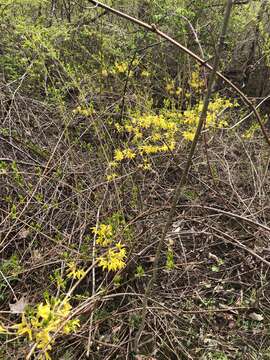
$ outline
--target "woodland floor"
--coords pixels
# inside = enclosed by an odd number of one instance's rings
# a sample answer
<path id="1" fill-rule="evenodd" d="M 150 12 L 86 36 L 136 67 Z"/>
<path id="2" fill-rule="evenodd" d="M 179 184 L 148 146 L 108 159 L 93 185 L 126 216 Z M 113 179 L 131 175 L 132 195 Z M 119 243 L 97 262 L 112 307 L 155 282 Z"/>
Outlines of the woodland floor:
<path id="1" fill-rule="evenodd" d="M 104 180 L 104 165 L 99 158 L 99 151 L 104 144 L 86 127 L 75 126 L 72 119 L 68 125 L 47 105 L 17 94 L 7 114 L 2 114 L 3 125 L 0 130 L 0 161 L 1 271 L 7 278 L 0 281 L 0 310 L 5 311 L 14 300 L 13 292 L 19 297 L 26 294 L 32 304 L 40 300 L 44 291 L 56 291 L 49 275 L 61 265 L 66 254 L 86 263 L 91 261 L 91 240 L 87 234 L 95 223 L 98 209 L 102 209 L 99 217 L 104 218 L 121 208 L 125 215 L 128 226 L 132 226 L 132 239 L 129 245 L 128 263 L 122 274 L 121 284 L 116 286 L 111 273 L 105 277 L 101 270 L 96 271 L 96 283 L 107 287 L 106 296 L 90 301 L 93 278 L 90 274 L 80 285 L 74 298 L 74 305 L 79 304 L 81 297 L 86 305 L 80 313 L 82 325 L 78 333 L 59 340 L 52 359 L 85 359 L 85 351 L 89 333 L 89 316 L 95 308 L 90 359 L 133 359 L 131 344 L 137 328 L 144 290 L 151 271 L 156 245 L 165 222 L 172 196 L 186 158 L 188 145 L 180 139 L 175 161 L 168 155 L 154 161 L 152 170 L 142 176 L 134 171 L 124 172 L 117 186 Z M 166 246 L 163 250 L 162 262 L 149 306 L 139 359 L 270 359 L 270 293 L 269 276 L 270 254 L 269 242 L 270 230 L 270 206 L 269 149 L 259 133 L 249 140 L 243 140 L 237 131 L 220 130 L 214 136 L 206 134 L 198 149 L 173 225 L 167 239 L 174 253 L 174 269 L 166 270 Z M 4 342 L 1 359 L 23 359 L 29 350 L 26 343 Z M 139 278 L 135 270 L 140 264 L 145 273 Z M 102 114 L 98 121 L 103 122 L 106 115 Z"/>

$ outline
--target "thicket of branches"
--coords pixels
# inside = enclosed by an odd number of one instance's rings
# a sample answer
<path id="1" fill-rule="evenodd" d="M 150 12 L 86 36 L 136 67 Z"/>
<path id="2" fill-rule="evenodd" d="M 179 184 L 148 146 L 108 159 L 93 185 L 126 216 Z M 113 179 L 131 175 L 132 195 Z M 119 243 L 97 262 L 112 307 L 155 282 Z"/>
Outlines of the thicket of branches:
<path id="1" fill-rule="evenodd" d="M 266 359 L 270 357 L 269 238 L 270 232 L 269 181 L 269 60 L 270 42 L 268 1 L 235 1 L 229 12 L 231 1 L 156 0 L 106 1 L 103 8 L 97 1 L 45 0 L 0 0 L 1 37 L 0 42 L 0 257 L 0 359 L 214 359 Z M 129 16 L 144 23 L 137 25 Z"/>

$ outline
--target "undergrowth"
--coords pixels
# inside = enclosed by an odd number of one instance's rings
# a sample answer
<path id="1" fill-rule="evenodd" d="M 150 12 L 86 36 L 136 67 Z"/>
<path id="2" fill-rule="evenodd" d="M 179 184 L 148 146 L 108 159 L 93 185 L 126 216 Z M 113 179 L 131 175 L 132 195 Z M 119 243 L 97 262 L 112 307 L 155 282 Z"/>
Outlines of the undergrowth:
<path id="1" fill-rule="evenodd" d="M 270 355 L 269 330 L 269 214 L 268 198 L 270 183 L 268 178 L 269 150 L 264 143 L 258 124 L 249 118 L 247 122 L 240 122 L 249 112 L 238 99 L 217 92 L 212 96 L 199 148 L 196 153 L 191 170 L 163 249 L 157 279 L 147 312 L 147 318 L 138 353 L 134 353 L 133 342 L 142 320 L 141 315 L 143 296 L 152 273 L 156 245 L 161 235 L 171 203 L 173 192 L 179 181 L 201 112 L 208 74 L 184 55 L 180 55 L 162 42 L 154 43 L 154 35 L 137 30 L 130 23 L 122 30 L 117 20 L 110 22 L 106 14 L 84 2 L 57 2 L 41 1 L 11 0 L 7 2 L 0 1 L 2 37 L 0 41 L 2 78 L 0 82 L 1 119 L 0 134 L 0 253 L 0 359 L 214 359 L 268 359 Z M 200 25 L 204 20 L 204 1 L 190 7 L 184 0 L 174 14 L 176 36 L 193 46 L 185 17 Z M 160 3 L 148 4 L 148 19 L 166 28 L 170 25 L 168 12 L 173 2 Z M 229 49 L 234 46 L 235 23 L 243 30 L 253 15 L 247 4 L 247 18 L 243 19 L 236 9 L 232 19 Z M 200 36 L 209 56 L 214 54 L 202 25 Z M 215 29 L 220 13 L 214 6 L 209 13 Z M 130 10 L 140 13 L 140 6 L 136 3 Z"/>

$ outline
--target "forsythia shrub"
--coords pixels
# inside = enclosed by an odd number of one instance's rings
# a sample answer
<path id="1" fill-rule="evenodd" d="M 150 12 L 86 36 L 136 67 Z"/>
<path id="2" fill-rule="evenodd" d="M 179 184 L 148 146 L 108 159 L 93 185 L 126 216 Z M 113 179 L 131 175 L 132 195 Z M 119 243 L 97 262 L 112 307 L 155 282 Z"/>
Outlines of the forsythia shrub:
<path id="1" fill-rule="evenodd" d="M 50 299 L 46 299 L 44 303 L 38 304 L 35 308 L 31 308 L 22 314 L 21 322 L 11 326 L 10 328 L 0 325 L 0 333 L 10 335 L 26 337 L 29 342 L 33 343 L 33 349 L 41 350 L 41 354 L 37 355 L 37 359 L 44 359 L 48 360 L 51 359 L 49 352 L 52 348 L 58 334 L 66 334 L 74 333 L 80 325 L 79 319 L 67 319 L 71 316 L 72 307 L 67 299 L 62 300 L 58 298 L 52 297 Z"/>
<path id="2" fill-rule="evenodd" d="M 225 109 L 231 108 L 235 106 L 230 100 L 219 97 L 216 97 L 210 102 L 206 119 L 205 128 L 207 129 L 211 129 L 222 128 L 228 125 L 228 121 L 220 116 Z M 186 110 L 183 115 L 182 123 L 186 129 L 182 131 L 182 135 L 186 140 L 191 141 L 194 139 L 196 128 L 198 124 L 200 116 L 203 106 L 203 101 L 201 100 L 198 104 L 193 107 Z"/>
<path id="3" fill-rule="evenodd" d="M 159 114 L 151 114 L 135 115 L 123 125 L 117 124 L 115 125 L 118 132 L 127 132 L 131 139 L 124 149 L 116 149 L 114 152 L 113 160 L 109 165 L 109 173 L 107 177 L 108 181 L 115 179 L 118 175 L 114 170 L 124 161 L 134 160 L 138 158 L 143 159 L 139 166 L 146 170 L 150 168 L 149 156 L 162 153 L 170 152 L 174 150 L 176 145 L 178 136 L 182 135 L 185 140 L 190 141 L 194 139 L 195 133 L 203 106 L 203 100 L 200 100 L 197 104 L 189 108 L 183 112 L 165 109 L 161 110 Z M 221 128 L 229 124 L 223 114 L 226 109 L 233 108 L 236 104 L 227 99 L 216 96 L 210 103 L 206 119 L 205 128 L 210 130 Z M 195 76 L 193 80 L 195 83 Z"/>
<path id="4" fill-rule="evenodd" d="M 176 134 L 178 130 L 178 126 L 175 121 L 175 119 L 170 119 L 162 114 L 155 115 L 153 114 L 146 114 L 144 115 L 133 116 L 130 121 L 127 121 L 124 125 L 116 124 L 116 129 L 120 132 L 128 132 L 131 138 L 130 146 L 128 146 L 124 149 L 116 149 L 114 153 L 113 161 L 109 164 L 110 170 L 118 167 L 123 160 L 132 160 L 139 157 L 144 161 L 138 166 L 148 170 L 150 166 L 147 158 L 152 155 L 174 150 L 176 142 Z M 118 174 L 112 172 L 107 176 L 107 180 L 113 180 Z"/>

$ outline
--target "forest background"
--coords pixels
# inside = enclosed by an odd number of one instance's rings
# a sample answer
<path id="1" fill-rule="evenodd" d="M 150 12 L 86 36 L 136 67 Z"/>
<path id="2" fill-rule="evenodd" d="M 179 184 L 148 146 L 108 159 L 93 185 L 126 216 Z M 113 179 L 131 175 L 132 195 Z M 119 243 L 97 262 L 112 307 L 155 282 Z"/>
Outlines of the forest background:
<path id="1" fill-rule="evenodd" d="M 94 1 L 78 0 L 0 0 L 0 117 L 0 329 L 0 359 L 197 359 L 216 360 L 239 359 L 270 359 L 269 236 L 270 232 L 269 125 L 270 89 L 270 1 L 176 0 L 106 0 L 104 4 L 148 24 L 148 30 Z M 220 39 L 225 7 L 233 2 L 225 39 Z M 217 78 L 210 84 L 211 68 L 219 56 L 219 70 L 227 79 Z M 203 125 L 191 162 L 188 161 L 201 118 Z M 160 31 L 177 41 L 181 48 L 160 35 Z M 202 120 L 207 92 L 210 96 L 207 112 Z"/>

